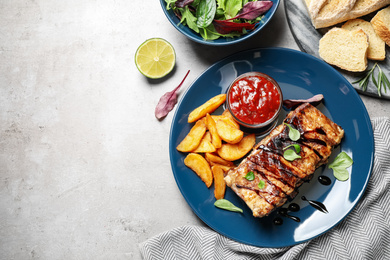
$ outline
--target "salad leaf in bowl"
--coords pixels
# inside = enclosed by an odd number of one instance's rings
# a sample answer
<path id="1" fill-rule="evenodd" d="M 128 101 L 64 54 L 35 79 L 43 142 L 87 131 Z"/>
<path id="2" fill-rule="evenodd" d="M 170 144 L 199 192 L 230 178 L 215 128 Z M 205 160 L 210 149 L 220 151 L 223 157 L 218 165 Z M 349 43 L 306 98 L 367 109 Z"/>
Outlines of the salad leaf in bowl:
<path id="1" fill-rule="evenodd" d="M 242 41 L 254 35 L 264 27 L 273 16 L 279 4 L 279 0 L 160 0 L 161 4 L 166 15 L 171 24 L 184 35 L 197 42 L 209 45 L 227 45 Z"/>

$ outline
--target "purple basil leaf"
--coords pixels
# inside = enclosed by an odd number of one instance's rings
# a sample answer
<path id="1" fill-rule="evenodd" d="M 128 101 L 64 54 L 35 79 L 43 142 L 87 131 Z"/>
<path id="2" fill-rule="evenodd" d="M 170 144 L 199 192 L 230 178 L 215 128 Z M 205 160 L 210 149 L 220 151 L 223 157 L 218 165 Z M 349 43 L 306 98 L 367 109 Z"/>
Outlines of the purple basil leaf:
<path id="1" fill-rule="evenodd" d="M 256 24 L 244 23 L 239 23 L 233 22 L 226 20 L 214 20 L 213 23 L 215 28 L 218 33 L 223 34 L 227 34 L 233 32 L 238 32 L 242 33 L 243 29 L 250 30 L 254 29 L 255 25 Z"/>
<path id="2" fill-rule="evenodd" d="M 159 120 L 163 118 L 173 109 L 177 102 L 177 93 L 179 89 L 185 80 L 188 75 L 190 71 L 189 69 L 187 73 L 180 84 L 172 91 L 165 93 L 160 99 L 156 107 L 155 112 L 155 117 Z"/>
<path id="3" fill-rule="evenodd" d="M 178 0 L 175 2 L 175 6 L 179 8 L 183 8 L 188 5 L 190 4 L 195 0 Z"/>
<path id="4" fill-rule="evenodd" d="M 299 99 L 301 100 L 287 99 L 283 100 L 283 106 L 289 109 L 295 108 L 300 105 L 304 103 L 309 103 L 314 106 L 316 106 L 321 103 L 321 102 L 323 99 L 324 98 L 322 94 L 318 94 L 306 100 Z"/>
<path id="5" fill-rule="evenodd" d="M 234 18 L 228 19 L 230 20 L 242 18 L 243 19 L 251 20 L 255 19 L 267 11 L 272 7 L 273 3 L 272 1 L 256 1 L 254 2 L 250 2 L 246 3 L 238 14 Z"/>

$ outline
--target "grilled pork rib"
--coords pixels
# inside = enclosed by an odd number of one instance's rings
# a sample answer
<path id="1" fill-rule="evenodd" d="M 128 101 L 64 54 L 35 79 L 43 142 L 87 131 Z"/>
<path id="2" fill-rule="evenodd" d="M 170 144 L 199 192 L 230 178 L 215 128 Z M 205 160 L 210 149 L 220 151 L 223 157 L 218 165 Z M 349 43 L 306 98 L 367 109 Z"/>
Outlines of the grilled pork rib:
<path id="1" fill-rule="evenodd" d="M 271 131 L 269 135 L 259 142 L 248 156 L 235 168 L 230 170 L 225 177 L 226 184 L 242 199 L 243 199 L 252 211 L 254 217 L 264 217 L 271 213 L 274 209 L 283 205 L 289 197 L 293 198 L 297 193 L 297 189 L 303 182 L 311 179 L 315 170 L 320 166 L 326 163 L 334 147 L 340 143 L 344 135 L 344 130 L 324 115 L 316 108 L 308 103 L 304 103 L 288 114 L 284 122 L 291 125 L 301 133 L 300 139 L 295 142 L 291 140 L 288 135 L 289 129 L 285 124 L 281 124 Z M 287 161 L 283 156 L 284 148 L 292 144 L 299 144 L 301 148 L 300 154 L 301 158 L 293 161 Z M 255 179 L 250 181 L 245 178 L 246 174 L 251 171 L 255 174 Z M 266 185 L 261 189 L 257 186 L 262 179 Z"/>

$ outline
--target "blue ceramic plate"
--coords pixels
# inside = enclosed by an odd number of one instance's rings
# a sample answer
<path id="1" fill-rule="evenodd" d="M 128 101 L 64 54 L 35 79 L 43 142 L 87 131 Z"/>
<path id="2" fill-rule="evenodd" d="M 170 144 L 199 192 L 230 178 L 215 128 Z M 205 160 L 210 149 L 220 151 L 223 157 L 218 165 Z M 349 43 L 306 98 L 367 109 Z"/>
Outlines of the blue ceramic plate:
<path id="1" fill-rule="evenodd" d="M 207 41 L 202 38 L 201 35 L 195 32 L 188 27 L 181 24 L 178 18 L 171 9 L 169 10 L 166 9 L 166 3 L 164 0 L 160 0 L 161 6 L 166 16 L 170 22 L 177 30 L 190 39 L 196 42 L 201 43 L 207 45 L 219 45 L 219 46 L 232 44 L 237 43 L 249 38 L 254 35 L 262 29 L 271 19 L 275 13 L 279 5 L 280 0 L 271 0 L 273 3 L 273 7 L 265 13 L 263 18 L 261 22 L 259 22 L 255 29 L 246 34 L 239 37 L 229 38 L 221 37 L 218 39 L 211 41 Z"/>
<path id="2" fill-rule="evenodd" d="M 278 48 L 268 48 L 251 50 L 238 53 L 221 60 L 206 70 L 188 89 L 178 105 L 172 124 L 170 136 L 170 159 L 174 176 L 181 193 L 197 216 L 210 227 L 221 234 L 232 239 L 246 244 L 264 247 L 282 247 L 289 246 L 309 240 L 326 232 L 340 222 L 354 207 L 362 196 L 369 179 L 373 163 L 374 142 L 371 123 L 365 107 L 360 98 L 349 82 L 330 66 L 318 59 L 305 53 L 293 50 Z M 350 179 L 344 182 L 337 181 L 333 176 L 332 171 L 325 166 L 320 167 L 314 174 L 313 179 L 299 188 L 299 193 L 292 202 L 299 204 L 302 210 L 291 214 L 301 219 L 298 223 L 288 218 L 283 218 L 284 223 L 280 226 L 274 225 L 273 220 L 277 215 L 276 211 L 266 218 L 253 218 L 251 211 L 241 199 L 228 187 L 225 198 L 244 210 L 243 214 L 222 210 L 214 207 L 214 186 L 208 189 L 196 174 L 184 165 L 183 161 L 186 154 L 178 152 L 175 148 L 189 131 L 192 125 L 187 123 L 187 117 L 191 111 L 215 95 L 225 92 L 230 83 L 239 75 L 250 71 L 258 71 L 269 75 L 279 83 L 285 99 L 305 99 L 317 94 L 324 94 L 324 102 L 317 107 L 327 116 L 342 127 L 345 131 L 345 136 L 341 144 L 335 149 L 330 158 L 330 162 L 343 150 L 355 161 L 350 169 Z M 302 200 L 301 196 L 321 202 L 327 207 L 329 213 L 325 214 L 309 206 L 307 202 Z M 321 185 L 318 180 L 318 175 L 324 175 L 331 178 L 332 184 L 328 186 Z M 282 111 L 279 120 L 283 119 L 288 111 Z M 214 113 L 221 113 L 222 108 Z"/>

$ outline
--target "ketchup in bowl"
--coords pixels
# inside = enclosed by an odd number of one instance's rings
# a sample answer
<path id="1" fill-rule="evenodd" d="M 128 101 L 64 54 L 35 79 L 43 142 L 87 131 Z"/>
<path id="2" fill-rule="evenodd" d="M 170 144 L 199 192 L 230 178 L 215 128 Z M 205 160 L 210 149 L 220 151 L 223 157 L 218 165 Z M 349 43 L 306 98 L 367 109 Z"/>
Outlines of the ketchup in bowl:
<path id="1" fill-rule="evenodd" d="M 265 74 L 258 72 L 251 72 L 243 74 L 233 81 L 228 90 L 227 97 L 227 105 L 230 112 L 239 124 L 248 128 L 257 128 L 261 129 L 271 127 L 275 123 L 280 111 L 283 99 L 281 89 L 274 79 Z"/>

